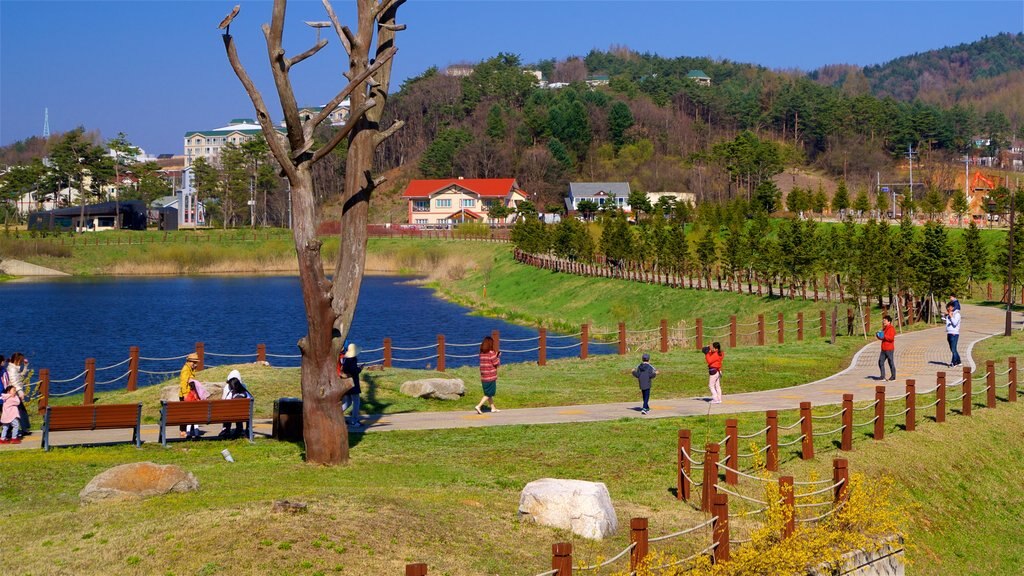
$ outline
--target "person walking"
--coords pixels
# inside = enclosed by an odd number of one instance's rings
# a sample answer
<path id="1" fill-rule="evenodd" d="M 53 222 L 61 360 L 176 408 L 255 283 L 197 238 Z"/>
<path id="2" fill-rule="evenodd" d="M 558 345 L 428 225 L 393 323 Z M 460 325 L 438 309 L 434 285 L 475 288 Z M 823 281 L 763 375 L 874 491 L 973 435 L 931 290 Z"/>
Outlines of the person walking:
<path id="1" fill-rule="evenodd" d="M 719 342 L 713 342 L 711 347 L 706 346 L 702 348 L 708 366 L 709 378 L 709 388 L 711 395 L 711 404 L 717 404 L 722 403 L 721 382 L 721 372 L 724 355 Z"/>
<path id="2" fill-rule="evenodd" d="M 197 353 L 191 353 L 186 357 L 186 361 L 180 372 L 179 379 L 179 401 L 184 401 L 190 390 L 189 381 L 195 379 L 196 369 L 200 360 Z M 186 424 L 179 426 L 179 436 L 185 439 L 188 435 Z"/>
<path id="3" fill-rule="evenodd" d="M 654 366 L 650 364 L 650 355 L 645 352 L 642 356 L 642 361 L 631 373 L 638 381 L 642 396 L 643 405 L 640 411 L 643 416 L 649 413 L 649 402 L 652 380 L 656 377 L 658 373 Z"/>
<path id="4" fill-rule="evenodd" d="M 342 409 L 343 413 L 350 405 L 352 409 L 350 416 L 345 422 L 351 426 L 356 427 L 361 427 L 360 415 L 361 401 L 360 373 L 363 367 L 359 365 L 357 355 L 357 346 L 353 343 L 349 343 L 343 356 L 339 364 L 339 376 L 352 378 L 353 386 L 342 398 Z"/>
<path id="5" fill-rule="evenodd" d="M 943 316 L 946 326 L 947 340 L 952 356 L 949 367 L 961 366 L 961 359 L 957 349 L 959 337 L 961 321 L 961 312 L 955 308 L 953 303 L 951 302 L 946 305 L 946 312 Z"/>
<path id="6" fill-rule="evenodd" d="M 486 402 L 489 406 L 491 412 L 496 413 L 501 411 L 494 406 L 494 397 L 496 393 L 498 370 L 500 363 L 500 351 L 494 351 L 494 341 L 491 336 L 487 336 L 483 340 L 480 347 L 479 364 L 483 394 L 482 398 L 475 408 L 476 414 L 482 414 L 482 408 Z"/>
<path id="7" fill-rule="evenodd" d="M 896 381 L 896 375 L 894 361 L 894 352 L 895 348 L 894 343 L 896 332 L 895 328 L 892 324 L 892 317 L 888 314 L 883 316 L 883 329 L 876 333 L 876 337 L 881 341 L 881 350 L 878 363 L 880 374 L 879 380 L 886 380 L 885 375 L 885 363 L 888 363 L 891 375 L 888 381 Z"/>

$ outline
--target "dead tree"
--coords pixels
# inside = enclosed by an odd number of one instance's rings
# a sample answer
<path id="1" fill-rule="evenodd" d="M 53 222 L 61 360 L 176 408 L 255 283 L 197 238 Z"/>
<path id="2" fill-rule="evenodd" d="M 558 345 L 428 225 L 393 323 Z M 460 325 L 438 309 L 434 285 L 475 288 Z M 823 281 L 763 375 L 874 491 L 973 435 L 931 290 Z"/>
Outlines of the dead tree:
<path id="1" fill-rule="evenodd" d="M 237 9 L 222 22 L 224 44 L 230 64 L 252 100 L 259 123 L 271 151 L 291 185 L 293 212 L 293 235 L 309 333 L 300 340 L 304 440 L 307 462 L 332 465 L 348 461 L 348 435 L 340 407 L 341 396 L 353 385 L 336 374 L 338 355 L 351 324 L 363 276 L 367 235 L 367 214 L 371 194 L 384 180 L 371 174 L 375 148 L 403 125 L 399 121 L 382 130 L 380 123 L 388 93 L 396 33 L 405 27 L 395 24 L 397 9 L 405 0 L 357 0 L 357 22 L 354 30 L 341 24 L 328 0 L 322 0 L 331 24 L 348 56 L 347 84 L 316 115 L 304 121 L 300 116 L 289 74 L 292 67 L 319 52 L 328 42 L 320 38 L 311 48 L 293 57 L 286 57 L 282 42 L 287 0 L 274 0 L 271 23 L 262 25 L 278 96 L 284 115 L 286 134 L 276 130 L 265 103 L 240 62 L 229 28 Z M 341 194 L 342 206 L 340 247 L 331 282 L 326 275 L 321 256 L 321 242 L 316 235 L 316 208 L 311 167 L 347 138 L 348 144 L 345 183 Z M 325 145 L 314 149 L 313 132 L 344 99 L 350 99 L 350 116 Z"/>

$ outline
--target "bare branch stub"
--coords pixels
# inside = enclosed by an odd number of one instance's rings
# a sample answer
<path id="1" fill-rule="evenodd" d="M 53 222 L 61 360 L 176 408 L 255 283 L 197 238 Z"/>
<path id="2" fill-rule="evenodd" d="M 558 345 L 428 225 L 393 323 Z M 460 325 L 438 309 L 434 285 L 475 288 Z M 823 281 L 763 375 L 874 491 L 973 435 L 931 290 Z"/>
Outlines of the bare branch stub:
<path id="1" fill-rule="evenodd" d="M 321 39 L 314 46 L 302 53 L 290 59 L 286 59 L 286 71 L 290 70 L 292 66 L 293 66 L 314 55 L 327 45 L 328 41 L 325 39 Z"/>
<path id="2" fill-rule="evenodd" d="M 323 4 L 334 29 L 339 38 L 342 43 L 346 53 L 350 55 L 352 52 L 352 45 L 353 37 L 351 32 L 347 27 L 342 25 L 334 12 L 329 0 L 321 0 Z"/>

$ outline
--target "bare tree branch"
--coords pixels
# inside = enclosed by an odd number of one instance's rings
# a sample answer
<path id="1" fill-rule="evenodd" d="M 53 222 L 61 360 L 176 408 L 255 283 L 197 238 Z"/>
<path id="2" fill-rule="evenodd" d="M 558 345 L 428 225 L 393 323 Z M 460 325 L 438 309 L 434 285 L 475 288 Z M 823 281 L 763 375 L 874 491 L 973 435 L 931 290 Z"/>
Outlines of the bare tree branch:
<path id="1" fill-rule="evenodd" d="M 394 32 L 403 31 L 407 28 L 404 24 L 400 25 L 392 24 L 381 24 L 380 27 L 386 30 Z"/>
<path id="2" fill-rule="evenodd" d="M 286 59 L 286 68 L 285 66 L 286 73 L 293 66 L 310 57 L 315 54 L 329 43 L 326 39 L 321 39 L 312 47 L 306 51 L 290 59 Z"/>
<path id="3" fill-rule="evenodd" d="M 326 119 L 334 109 L 369 77 L 394 56 L 398 49 L 393 47 L 383 54 L 370 66 L 362 73 L 348 83 L 348 85 L 325 105 L 321 111 L 312 119 L 308 121 L 314 128 Z M 358 118 L 354 114 L 350 114 L 348 123 L 351 123 L 353 118 Z"/>
<path id="4" fill-rule="evenodd" d="M 262 26 L 267 44 L 270 66 L 284 117 L 291 149 L 293 151 L 303 148 L 306 143 L 303 134 L 302 124 L 287 68 L 287 63 L 282 46 L 286 2 L 282 0 L 274 1 L 271 24 Z"/>
<path id="5" fill-rule="evenodd" d="M 348 27 L 341 25 L 329 1 L 330 0 L 321 0 L 333 25 L 335 31 L 343 45 L 344 48 L 347 54 L 351 54 L 354 38 Z"/>
<path id="6" fill-rule="evenodd" d="M 381 0 L 376 6 L 373 11 L 373 17 L 376 19 L 382 14 L 386 13 L 389 9 L 396 8 L 402 4 L 406 0 Z"/>
<path id="7" fill-rule="evenodd" d="M 256 110 L 258 120 L 268 143 L 269 147 L 285 173 L 290 177 L 295 174 L 295 170 L 283 141 L 284 139 L 274 126 L 261 94 L 251 80 L 240 61 L 232 36 L 224 34 L 223 39 L 229 62 L 237 76 L 243 85 Z"/>
<path id="8" fill-rule="evenodd" d="M 383 131 L 377 133 L 374 137 L 375 146 L 380 144 L 404 126 L 405 122 L 402 120 L 397 120 L 392 123 L 390 127 Z"/>
<path id="9" fill-rule="evenodd" d="M 328 142 L 314 153 L 312 160 L 314 164 L 321 158 L 332 151 L 351 131 L 358 123 L 358 120 L 370 109 L 377 104 L 372 98 L 363 103 L 358 113 L 353 112 L 344 126 L 336 132 Z"/>

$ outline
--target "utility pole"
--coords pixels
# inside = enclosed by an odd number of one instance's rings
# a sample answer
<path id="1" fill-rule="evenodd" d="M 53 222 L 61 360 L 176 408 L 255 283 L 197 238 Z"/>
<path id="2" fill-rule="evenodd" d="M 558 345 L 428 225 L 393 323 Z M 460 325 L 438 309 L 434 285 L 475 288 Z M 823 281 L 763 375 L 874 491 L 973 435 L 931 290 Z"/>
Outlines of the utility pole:
<path id="1" fill-rule="evenodd" d="M 909 175 L 910 197 L 911 203 L 914 199 L 913 178 L 913 157 L 915 153 L 912 148 L 912 145 L 908 145 L 908 151 L 907 156 L 909 164 Z"/>
<path id="2" fill-rule="evenodd" d="M 1021 190 L 1018 182 L 1017 190 L 1010 192 L 1009 234 L 1008 243 L 1008 268 L 1007 291 L 1007 304 L 1005 316 L 1004 336 L 1010 336 L 1012 333 L 1012 316 L 1014 276 L 1013 270 L 1014 242 L 1015 231 L 1014 227 L 1015 215 L 1015 197 Z"/>

